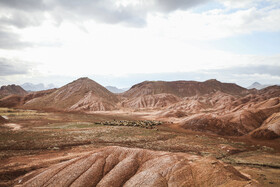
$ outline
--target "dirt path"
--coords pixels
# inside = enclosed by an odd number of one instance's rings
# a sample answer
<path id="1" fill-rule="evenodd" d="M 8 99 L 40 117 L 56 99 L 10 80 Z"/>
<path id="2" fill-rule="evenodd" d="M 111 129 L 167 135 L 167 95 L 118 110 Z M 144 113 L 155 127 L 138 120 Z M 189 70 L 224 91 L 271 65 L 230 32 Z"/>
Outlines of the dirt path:
<path id="1" fill-rule="evenodd" d="M 12 128 L 12 130 L 17 131 L 15 130 L 20 130 L 22 126 L 18 124 L 12 123 L 8 123 L 3 125 L 10 128 Z"/>

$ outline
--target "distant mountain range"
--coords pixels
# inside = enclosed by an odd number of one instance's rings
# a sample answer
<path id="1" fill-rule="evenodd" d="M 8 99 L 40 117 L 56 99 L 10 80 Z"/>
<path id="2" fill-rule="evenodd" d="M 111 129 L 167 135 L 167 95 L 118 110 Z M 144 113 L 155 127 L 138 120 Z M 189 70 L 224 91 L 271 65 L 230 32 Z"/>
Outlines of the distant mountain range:
<path id="1" fill-rule="evenodd" d="M 114 86 L 106 86 L 105 88 L 111 92 L 114 93 L 122 93 L 128 90 L 130 88 L 124 88 L 120 89 Z"/>
<path id="2" fill-rule="evenodd" d="M 43 83 L 36 84 L 30 83 L 25 83 L 21 85 L 20 85 L 24 90 L 29 91 L 38 91 L 51 89 L 55 88 L 55 85 L 53 84 L 49 84 L 45 86 Z"/>
<path id="3" fill-rule="evenodd" d="M 256 88 L 254 89 L 260 90 L 267 87 L 272 86 L 268 84 L 263 84 L 265 85 L 258 83 L 260 82 L 255 82 L 250 86 L 246 88 L 248 89 L 252 89 Z"/>

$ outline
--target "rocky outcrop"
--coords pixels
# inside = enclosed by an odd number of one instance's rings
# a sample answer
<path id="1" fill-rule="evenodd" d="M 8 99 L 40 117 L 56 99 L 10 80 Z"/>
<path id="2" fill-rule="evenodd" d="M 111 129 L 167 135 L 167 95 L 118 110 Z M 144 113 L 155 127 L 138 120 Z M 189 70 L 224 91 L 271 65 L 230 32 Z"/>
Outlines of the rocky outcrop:
<path id="1" fill-rule="evenodd" d="M 27 93 L 24 89 L 17 85 L 13 85 L 15 84 L 11 85 L 3 86 L 0 88 L 0 99 L 5 97 L 7 96 L 14 95 L 23 96 L 27 94 Z"/>
<path id="2" fill-rule="evenodd" d="M 17 179 L 17 186 L 35 187 L 46 186 L 103 186 L 112 186 L 116 187 L 121 186 L 153 186 L 157 187 L 176 186 L 251 186 L 258 185 L 243 175 L 234 168 L 212 158 L 205 158 L 198 156 L 181 153 L 158 152 L 148 150 L 117 147 L 107 147 L 94 151 L 87 155 L 64 162 L 50 167 L 46 169 L 42 169 L 28 174 L 21 178 Z"/>

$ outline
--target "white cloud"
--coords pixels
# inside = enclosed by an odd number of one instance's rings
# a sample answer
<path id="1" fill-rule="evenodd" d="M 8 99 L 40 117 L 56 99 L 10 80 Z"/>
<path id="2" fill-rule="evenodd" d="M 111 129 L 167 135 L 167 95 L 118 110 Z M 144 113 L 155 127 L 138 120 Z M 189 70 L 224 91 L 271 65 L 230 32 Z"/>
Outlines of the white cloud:
<path id="1" fill-rule="evenodd" d="M 197 13 L 189 11 L 177 11 L 167 17 L 162 15 L 150 15 L 148 21 L 148 28 L 150 28 L 152 32 L 154 32 L 165 37 L 177 38 L 181 40 L 197 40 L 202 41 L 209 40 L 213 40 L 244 34 L 248 34 L 254 32 L 280 32 L 280 9 L 269 9 L 265 8 L 259 9 L 253 7 L 248 9 L 235 11 L 236 12 L 228 13 L 226 10 L 220 9 L 211 10 L 203 13 Z"/>
<path id="2" fill-rule="evenodd" d="M 277 0 L 216 0 L 220 3 L 226 7 L 226 9 L 246 9 L 259 6 L 269 6 L 274 7 L 280 5 L 280 2 Z"/>

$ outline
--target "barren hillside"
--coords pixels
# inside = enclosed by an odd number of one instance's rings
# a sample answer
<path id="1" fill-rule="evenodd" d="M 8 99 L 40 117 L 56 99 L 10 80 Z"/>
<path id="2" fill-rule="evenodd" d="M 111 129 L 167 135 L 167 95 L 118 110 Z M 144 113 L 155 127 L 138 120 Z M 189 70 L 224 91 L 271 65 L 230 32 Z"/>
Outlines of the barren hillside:
<path id="1" fill-rule="evenodd" d="M 239 172 L 234 168 L 212 158 L 205 158 L 198 156 L 182 153 L 159 152 L 140 149 L 136 149 L 117 147 L 108 147 L 94 151 L 87 155 L 54 165 L 47 169 L 36 171 L 27 175 L 19 180 L 22 184 L 16 185 L 19 186 L 37 187 L 42 186 L 114 186 L 155 186 L 159 187 L 170 186 L 254 186 L 254 182 Z"/>
<path id="2" fill-rule="evenodd" d="M 24 104 L 24 107 L 33 108 L 51 108 L 63 110 L 84 110 L 88 111 L 95 110 L 109 110 L 114 109 L 116 104 L 118 100 L 117 96 L 110 92 L 105 88 L 92 80 L 85 78 L 81 78 L 68 84 L 58 89 L 52 93 L 48 95 L 41 97 L 33 99 Z"/>
<path id="3" fill-rule="evenodd" d="M 271 116 L 271 115 L 280 111 L 280 87 L 270 87 L 253 94 L 249 94 L 243 97 L 238 96 L 234 96 L 220 92 L 209 94 L 203 96 L 187 97 L 179 102 L 169 106 L 157 114 L 159 117 L 164 119 L 175 120 L 180 123 L 183 128 L 199 131 L 213 132 L 222 135 L 244 135 L 260 127 L 265 120 Z"/>

